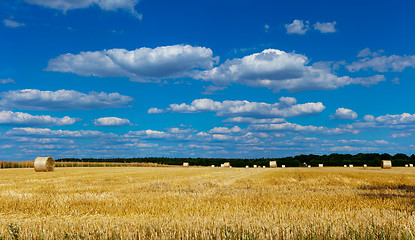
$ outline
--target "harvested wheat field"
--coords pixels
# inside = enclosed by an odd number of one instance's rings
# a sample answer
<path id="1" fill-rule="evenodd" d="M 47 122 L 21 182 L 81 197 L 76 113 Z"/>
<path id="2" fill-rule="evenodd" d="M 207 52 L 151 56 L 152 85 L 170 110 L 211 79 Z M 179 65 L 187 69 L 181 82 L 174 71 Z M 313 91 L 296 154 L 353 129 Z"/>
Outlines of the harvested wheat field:
<path id="1" fill-rule="evenodd" d="M 196 167 L 184 168 L 137 168 L 131 167 L 97 168 L 56 168 L 54 172 L 37 173 L 31 169 L 0 169 L 0 238 L 7 239 L 196 239 L 414 239 L 415 229 L 415 170 L 411 168 L 395 168 L 388 170 L 377 168 L 265 168 L 200 168 Z"/>

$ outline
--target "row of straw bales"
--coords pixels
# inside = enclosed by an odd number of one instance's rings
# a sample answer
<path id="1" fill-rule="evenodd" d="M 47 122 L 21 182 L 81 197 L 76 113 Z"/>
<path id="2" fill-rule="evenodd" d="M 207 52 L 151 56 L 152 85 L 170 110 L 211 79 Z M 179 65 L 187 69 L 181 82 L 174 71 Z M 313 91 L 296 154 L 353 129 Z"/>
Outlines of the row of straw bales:
<path id="1" fill-rule="evenodd" d="M 52 157 L 37 157 L 34 162 L 34 168 L 36 172 L 45 172 L 54 171 L 55 163 L 55 162 Z M 384 169 L 391 169 L 392 167 L 392 161 L 390 160 L 382 160 L 381 168 Z M 275 161 L 270 161 L 269 163 L 269 167 L 272 168 L 277 168 L 277 162 Z M 221 163 L 221 167 L 228 168 L 233 168 L 230 164 L 230 162 L 226 162 L 222 164 Z M 184 161 L 183 166 L 185 167 L 189 167 L 189 163 Z M 413 164 L 405 164 L 405 167 L 413 167 Z M 353 164 L 349 164 L 349 166 L 345 165 L 343 166 L 353 168 Z M 318 164 L 318 167 L 322 168 L 325 165 L 321 164 Z M 254 168 L 261 168 L 261 166 L 253 165 Z M 365 163 L 362 167 L 366 168 L 368 167 Z M 281 165 L 282 168 L 285 168 L 285 165 Z M 211 167 L 215 167 L 215 165 L 211 165 Z M 248 164 L 245 168 L 249 168 Z M 266 168 L 266 166 L 262 166 L 262 168 Z M 308 167 L 312 167 L 309 164 Z"/>

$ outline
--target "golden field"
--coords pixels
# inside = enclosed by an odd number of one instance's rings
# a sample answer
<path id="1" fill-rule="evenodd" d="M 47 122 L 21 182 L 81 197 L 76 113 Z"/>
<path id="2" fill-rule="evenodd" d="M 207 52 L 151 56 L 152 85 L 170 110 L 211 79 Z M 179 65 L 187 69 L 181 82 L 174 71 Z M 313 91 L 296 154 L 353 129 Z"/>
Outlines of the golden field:
<path id="1" fill-rule="evenodd" d="M 32 169 L 0 169 L 0 239 L 189 239 L 415 239 L 415 168 L 394 168 L 388 171 L 377 168 L 294 168 L 262 169 L 189 167 L 88 167 L 82 168 L 55 168 L 54 172 L 36 172 Z"/>

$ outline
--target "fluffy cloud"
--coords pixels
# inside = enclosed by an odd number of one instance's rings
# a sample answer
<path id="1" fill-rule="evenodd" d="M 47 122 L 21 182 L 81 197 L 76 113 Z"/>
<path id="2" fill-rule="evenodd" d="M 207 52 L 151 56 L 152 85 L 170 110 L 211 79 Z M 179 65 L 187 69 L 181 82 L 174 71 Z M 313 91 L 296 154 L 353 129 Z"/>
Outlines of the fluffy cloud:
<path id="1" fill-rule="evenodd" d="M 401 129 L 411 129 L 415 128 L 415 114 L 404 113 L 402 114 L 392 115 L 388 114 L 383 116 L 375 117 L 372 115 L 365 115 L 362 122 L 357 122 L 349 125 L 345 125 L 345 127 L 352 129 L 378 128 L 382 128 Z"/>
<path id="2" fill-rule="evenodd" d="M 299 34 L 301 35 L 306 33 L 309 29 L 309 22 L 307 21 L 306 20 L 305 24 L 303 20 L 295 20 L 290 24 L 286 24 L 285 27 L 287 31 L 288 34 Z"/>
<path id="3" fill-rule="evenodd" d="M 15 81 L 13 79 L 9 78 L 5 79 L 0 79 L 0 83 L 3 84 L 11 83 L 15 83 Z"/>
<path id="4" fill-rule="evenodd" d="M 57 138 L 94 138 L 113 137 L 118 136 L 112 133 L 105 133 L 97 131 L 81 130 L 77 131 L 61 130 L 53 130 L 46 128 L 35 128 L 28 127 L 24 128 L 14 128 L 6 132 L 6 135 L 11 136 L 24 136 L 35 137 L 40 138 L 38 137 Z"/>
<path id="5" fill-rule="evenodd" d="M 138 0 L 75 0 L 77 1 L 71 0 L 25 0 L 27 3 L 34 4 L 49 8 L 65 11 L 69 10 L 87 8 L 91 6 L 95 5 L 99 7 L 103 10 L 110 11 L 114 11 L 120 9 L 124 9 L 129 10 L 132 14 L 141 19 L 142 16 L 135 11 L 134 7 L 138 2 Z"/>
<path id="6" fill-rule="evenodd" d="M 345 67 L 351 72 L 355 72 L 363 70 L 369 70 L 371 69 L 378 72 L 390 72 L 388 71 L 397 72 L 402 72 L 406 68 L 410 67 L 415 68 L 415 55 L 408 56 L 404 55 L 404 56 L 393 55 L 389 56 L 380 56 L 384 51 L 372 52 L 367 48 L 359 52 L 358 57 L 364 57 L 364 58 L 354 62 Z"/>
<path id="7" fill-rule="evenodd" d="M 171 104 L 169 108 L 165 110 L 154 108 L 149 109 L 148 113 L 176 112 L 183 113 L 210 112 L 209 111 L 216 112 L 218 116 L 234 116 L 247 117 L 260 118 L 293 117 L 317 114 L 324 110 L 325 106 L 320 102 L 314 103 L 296 104 L 296 98 L 281 97 L 279 103 L 269 104 L 260 102 L 238 101 L 227 101 L 219 102 L 208 99 L 199 99 L 195 100 L 189 105 L 184 103 L 180 104 Z"/>
<path id="8" fill-rule="evenodd" d="M 412 135 L 411 133 L 395 133 L 390 136 L 393 138 L 401 138 L 413 136 Z"/>
<path id="9" fill-rule="evenodd" d="M 360 131 L 357 130 L 344 128 L 331 128 L 320 126 L 311 126 L 313 125 L 305 126 L 293 123 L 285 122 L 286 123 L 272 124 L 253 124 L 248 127 L 248 130 L 253 131 L 270 131 L 293 132 L 303 133 L 307 134 L 312 133 L 329 135 L 333 135 L 349 133 L 356 134 Z"/>
<path id="10" fill-rule="evenodd" d="M 123 49 L 114 49 L 92 52 L 82 52 L 79 54 L 67 54 L 61 55 L 54 59 L 50 60 L 46 70 L 51 71 L 74 73 L 83 76 L 114 77 L 127 77 L 134 81 L 144 82 L 153 81 L 158 82 L 162 79 L 182 77 L 188 74 L 189 70 L 196 69 L 210 69 L 218 59 L 213 57 L 211 49 L 203 47 L 193 47 L 189 45 L 176 45 L 153 48 L 141 48 L 131 51 Z"/>
<path id="11" fill-rule="evenodd" d="M 216 127 L 210 130 L 209 133 L 222 134 L 238 133 L 242 131 L 241 127 L 235 126 L 231 128 L 230 129 L 226 127 Z"/>
<path id="12" fill-rule="evenodd" d="M 131 125 L 131 122 L 127 119 L 123 119 L 115 117 L 103 117 L 105 118 L 101 118 L 94 120 L 94 125 L 96 126 L 107 127 L 122 126 Z"/>
<path id="13" fill-rule="evenodd" d="M 338 108 L 336 111 L 337 112 L 333 115 L 329 117 L 332 119 L 341 120 L 352 120 L 357 118 L 357 113 L 349 109 L 343 108 Z"/>
<path id="14" fill-rule="evenodd" d="M 333 22 L 329 22 L 323 23 L 318 22 L 313 25 L 314 29 L 320 31 L 322 33 L 332 33 L 336 32 L 336 31 L 335 27 L 336 23 L 334 20 Z"/>
<path id="15" fill-rule="evenodd" d="M 375 84 L 380 81 L 385 81 L 384 77 L 380 75 L 368 78 L 351 78 L 347 76 L 339 77 L 331 73 L 331 68 L 321 64 L 315 64 L 308 66 L 308 58 L 304 55 L 293 53 L 288 53 L 274 49 L 268 49 L 258 53 L 252 54 L 239 59 L 228 60 L 221 65 L 212 69 L 204 71 L 194 71 L 193 78 L 212 82 L 217 85 L 224 86 L 233 83 L 237 83 L 254 87 L 264 87 L 273 89 L 277 92 L 284 89 L 294 92 L 306 90 L 321 90 L 336 89 L 343 86 L 353 84 L 359 84 L 367 86 Z"/>
<path id="16" fill-rule="evenodd" d="M 18 22 L 10 19 L 5 19 L 4 21 L 3 19 L 3 23 L 6 27 L 15 28 L 21 27 L 26 25 L 23 23 Z"/>
<path id="17" fill-rule="evenodd" d="M 285 122 L 285 119 L 283 118 L 274 118 L 262 119 L 258 119 L 250 117 L 232 117 L 234 118 L 229 118 L 224 120 L 224 122 L 242 123 L 251 124 L 265 124 L 280 123 Z"/>
<path id="18" fill-rule="evenodd" d="M 71 125 L 80 119 L 72 118 L 66 116 L 62 118 L 57 118 L 46 115 L 35 116 L 27 113 L 18 112 L 4 111 L 0 111 L 0 125 L 17 126 L 56 126 Z"/>
<path id="19" fill-rule="evenodd" d="M 93 109 L 116 108 L 124 107 L 134 99 L 130 97 L 121 95 L 118 93 L 108 93 L 100 92 L 102 93 L 92 92 L 86 94 L 71 90 L 46 91 L 42 91 L 34 89 L 26 89 L 24 90 L 17 90 L 0 93 L 0 97 L 4 98 L 0 102 L 0 106 L 10 108 L 14 108 L 26 110 L 56 111 L 75 110 L 89 110 Z"/>

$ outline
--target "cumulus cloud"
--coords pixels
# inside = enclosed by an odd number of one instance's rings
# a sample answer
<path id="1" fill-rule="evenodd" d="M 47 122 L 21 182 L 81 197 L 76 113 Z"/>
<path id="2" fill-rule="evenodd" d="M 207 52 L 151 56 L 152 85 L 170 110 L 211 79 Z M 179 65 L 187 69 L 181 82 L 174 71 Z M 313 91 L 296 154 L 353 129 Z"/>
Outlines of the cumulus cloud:
<path id="1" fill-rule="evenodd" d="M 358 122 L 344 126 L 351 129 L 379 128 L 404 129 L 410 129 L 415 128 L 415 114 L 403 113 L 404 114 L 389 115 L 391 114 L 375 117 L 372 115 L 365 115 L 362 122 Z"/>
<path id="2" fill-rule="evenodd" d="M 358 57 L 365 57 L 346 66 L 346 68 L 351 72 L 355 72 L 363 70 L 373 70 L 379 72 L 402 72 L 406 68 L 410 67 L 415 68 L 415 55 L 406 56 L 406 55 L 402 56 L 396 55 L 386 56 L 382 56 L 383 51 L 379 51 L 375 53 L 371 52 L 369 48 L 367 48 L 358 53 Z"/>
<path id="3" fill-rule="evenodd" d="M 108 93 L 100 92 L 102 93 L 92 92 L 86 94 L 72 90 L 44 91 L 33 89 L 27 89 L 23 90 L 16 90 L 0 93 L 1 100 L 0 101 L 0 106 L 8 108 L 14 108 L 26 110 L 54 111 L 77 110 L 89 110 L 93 109 L 116 108 L 124 107 L 133 100 L 133 98 L 115 93 Z"/>
<path id="4" fill-rule="evenodd" d="M 209 133 L 223 134 L 227 133 L 225 134 L 234 133 L 238 133 L 242 131 L 241 127 L 235 126 L 231 128 L 230 129 L 226 127 L 216 127 L 210 130 Z"/>
<path id="5" fill-rule="evenodd" d="M 258 119 L 250 117 L 232 117 L 234 118 L 229 118 L 224 120 L 224 122 L 242 123 L 249 124 L 265 124 L 280 123 L 285 122 L 285 119 L 283 118 L 274 118 L 262 119 Z"/>
<path id="6" fill-rule="evenodd" d="M 247 117 L 260 118 L 293 117 L 317 114 L 324 110 L 325 106 L 320 102 L 314 103 L 296 104 L 296 99 L 288 97 L 281 97 L 278 103 L 271 104 L 259 102 L 239 101 L 226 101 L 220 102 L 209 99 L 196 99 L 189 105 L 184 103 L 180 104 L 170 104 L 170 107 L 164 110 L 153 108 L 149 109 L 147 113 L 177 112 L 182 113 L 210 112 L 209 111 L 216 112 L 218 116 L 234 116 Z"/>
<path id="7" fill-rule="evenodd" d="M 10 19 L 5 19 L 4 21 L 3 19 L 3 24 L 7 27 L 13 28 L 17 28 L 20 27 L 25 26 L 25 23 L 21 23 Z"/>
<path id="8" fill-rule="evenodd" d="M 132 125 L 130 121 L 128 119 L 124 119 L 115 117 L 103 117 L 105 118 L 101 118 L 94 120 L 94 124 L 95 126 L 108 127 L 114 127 L 121 126 Z"/>
<path id="9" fill-rule="evenodd" d="M 335 114 L 330 116 L 331 119 L 338 120 L 353 120 L 357 118 L 357 113 L 349 109 L 343 108 L 338 108 L 335 113 Z"/>
<path id="10" fill-rule="evenodd" d="M 61 130 L 53 130 L 46 128 L 36 128 L 26 127 L 24 128 L 14 128 L 6 132 L 6 135 L 11 136 L 20 136 L 41 137 L 64 138 L 95 138 L 110 137 L 114 137 L 118 135 L 111 133 L 105 133 L 97 131 L 81 130 L 77 131 Z"/>
<path id="11" fill-rule="evenodd" d="M 309 22 L 307 21 L 304 22 L 303 20 L 295 20 L 290 24 L 286 24 L 285 27 L 287 31 L 288 34 L 298 34 L 302 35 L 306 33 L 309 29 Z"/>
<path id="12" fill-rule="evenodd" d="M 318 22 L 313 25 L 314 29 L 320 31 L 322 33 L 332 33 L 336 32 L 336 31 L 335 27 L 336 23 L 334 20 L 333 22 L 329 22 L 323 23 Z"/>
<path id="13" fill-rule="evenodd" d="M 24 0 L 28 3 L 38 5 L 45 7 L 64 11 L 65 12 L 69 10 L 87 8 L 95 5 L 103 10 L 108 11 L 115 11 L 119 9 L 124 9 L 129 11 L 135 16 L 141 19 L 142 15 L 137 13 L 133 7 L 138 3 L 138 0 L 75 0 L 77 1 L 71 0 Z"/>
<path id="14" fill-rule="evenodd" d="M 359 84 L 367 86 L 375 84 L 380 81 L 384 80 L 383 76 L 378 76 L 366 78 L 351 78 L 347 76 L 339 77 L 333 74 L 329 66 L 320 64 L 307 65 L 309 61 L 307 57 L 303 55 L 294 53 L 288 53 L 274 49 L 268 49 L 261 52 L 246 56 L 240 59 L 238 58 L 232 60 L 228 60 L 221 65 L 212 69 L 204 71 L 193 71 L 193 78 L 212 82 L 217 85 L 224 86 L 234 83 L 255 87 L 264 87 L 274 89 L 275 92 L 285 89 L 294 92 L 309 90 L 324 90 L 335 89 L 352 84 Z"/>
<path id="15" fill-rule="evenodd" d="M 42 115 L 36 116 L 26 113 L 20 112 L 4 111 L 0 111 L 0 125 L 17 126 L 58 126 L 71 125 L 80 119 L 72 118 L 66 116 L 62 118 L 58 118 L 52 117 L 48 115 Z"/>
<path id="16" fill-rule="evenodd" d="M 5 79 L 0 79 L 0 83 L 3 84 L 11 83 L 15 83 L 15 81 L 13 79 L 9 78 Z"/>
<path id="17" fill-rule="evenodd" d="M 412 135 L 411 133 L 395 133 L 390 136 L 393 138 L 401 138 L 413 136 Z"/>
<path id="18" fill-rule="evenodd" d="M 357 130 L 345 128 L 330 128 L 322 126 L 313 126 L 311 125 L 305 126 L 293 123 L 285 122 L 286 123 L 272 124 L 253 124 L 248 127 L 248 130 L 255 131 L 273 131 L 290 132 L 307 133 L 305 134 L 312 133 L 330 135 L 344 134 L 347 133 L 357 134 L 359 131 Z"/>
<path id="19" fill-rule="evenodd" d="M 189 45 L 175 45 L 171 46 L 158 47 L 153 49 L 144 47 L 131 51 L 123 49 L 114 49 L 91 52 L 82 52 L 78 54 L 73 54 L 69 53 L 50 60 L 46 69 L 50 71 L 74 73 L 83 76 L 114 77 L 129 77 L 132 81 L 147 82 L 151 81 L 158 82 L 162 79 L 171 78 L 176 78 L 186 76 L 191 69 L 211 69 L 218 58 L 213 56 L 211 49 L 203 47 L 193 47 Z"/>

